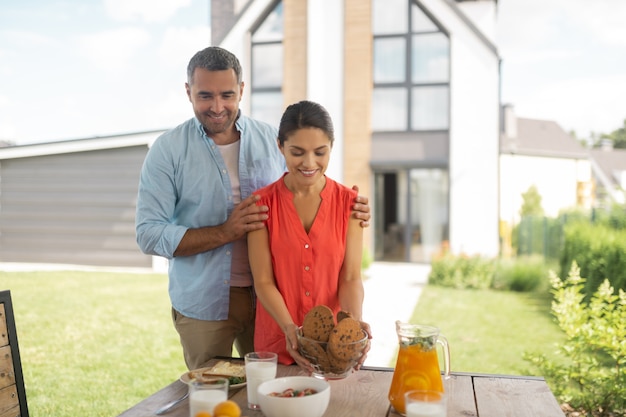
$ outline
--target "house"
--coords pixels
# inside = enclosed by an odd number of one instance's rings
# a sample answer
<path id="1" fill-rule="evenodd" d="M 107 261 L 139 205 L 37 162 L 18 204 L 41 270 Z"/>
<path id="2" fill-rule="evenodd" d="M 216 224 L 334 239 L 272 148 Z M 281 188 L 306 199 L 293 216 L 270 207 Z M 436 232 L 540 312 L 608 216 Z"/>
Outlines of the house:
<path id="1" fill-rule="evenodd" d="M 141 133 L 0 148 L 0 262 L 41 263 L 134 268 L 152 268 L 152 257 L 142 254 L 135 241 L 135 211 L 139 173 L 149 145 L 164 131 L 152 131 Z"/>
<path id="2" fill-rule="evenodd" d="M 610 208 L 613 203 L 622 204 L 626 204 L 626 149 L 613 149 L 612 143 L 608 140 L 603 140 L 599 148 L 591 149 L 589 152 L 590 161 L 592 169 L 595 187 L 597 205 L 606 208 Z"/>
<path id="3" fill-rule="evenodd" d="M 546 216 L 555 218 L 561 210 L 578 208 L 589 209 L 594 205 L 594 185 L 588 151 L 575 138 L 568 134 L 554 121 L 515 117 L 512 106 L 506 104 L 502 109 L 502 130 L 500 146 L 500 221 L 502 248 L 505 253 L 510 246 L 511 230 L 520 220 L 520 211 L 523 201 L 523 193 L 527 192 L 531 186 L 535 186 L 541 198 L 541 206 Z"/>
<path id="4" fill-rule="evenodd" d="M 246 89 L 240 106 L 246 114 L 275 124 L 288 104 L 304 99 L 320 102 L 328 109 L 335 123 L 336 139 L 328 175 L 347 185 L 359 185 L 361 194 L 370 196 L 373 225 L 366 233 L 365 246 L 377 261 L 430 262 L 432 256 L 446 246 L 453 252 L 496 256 L 498 251 L 499 58 L 494 39 L 497 4 L 495 0 L 460 1 L 448 0 L 239 0 L 211 0 L 212 42 L 235 53 L 242 62 Z"/>
<path id="5" fill-rule="evenodd" d="M 567 133 L 554 121 L 515 117 L 511 106 L 503 106 L 504 118 L 500 155 L 500 219 L 513 225 L 520 221 L 519 211 L 522 205 L 522 194 L 534 185 L 540 194 L 542 207 L 546 216 L 556 217 L 561 210 L 571 208 L 591 209 L 593 201 L 593 188 L 591 167 L 587 150 L 573 137 Z"/>
<path id="6" fill-rule="evenodd" d="M 452 252 L 496 256 L 499 250 L 498 214 L 499 124 L 499 59 L 494 38 L 497 0 L 211 0 L 212 42 L 237 54 L 243 66 L 245 87 L 241 108 L 247 115 L 277 124 L 286 105 L 306 98 L 324 104 L 334 119 L 336 138 L 328 175 L 349 186 L 359 185 L 361 195 L 369 196 L 372 213 L 371 227 L 365 230 L 365 247 L 374 260 L 429 263 L 433 255 L 448 247 Z M 162 131 L 148 132 L 0 149 L 0 262 L 41 262 L 130 267 L 153 267 L 160 261 L 141 254 L 135 242 L 134 219 L 138 176 L 149 145 Z"/>

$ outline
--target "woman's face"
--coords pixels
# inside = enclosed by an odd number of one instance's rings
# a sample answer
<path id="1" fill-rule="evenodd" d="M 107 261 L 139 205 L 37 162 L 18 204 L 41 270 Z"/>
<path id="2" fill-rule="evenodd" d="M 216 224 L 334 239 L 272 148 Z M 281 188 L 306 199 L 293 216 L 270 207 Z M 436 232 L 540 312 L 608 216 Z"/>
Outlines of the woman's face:
<path id="1" fill-rule="evenodd" d="M 295 131 L 287 137 L 281 150 L 285 158 L 287 167 L 289 172 L 297 183 L 303 185 L 312 185 L 322 178 L 328 166 L 331 150 L 331 143 L 329 138 L 323 130 L 316 128 L 304 128 Z"/>

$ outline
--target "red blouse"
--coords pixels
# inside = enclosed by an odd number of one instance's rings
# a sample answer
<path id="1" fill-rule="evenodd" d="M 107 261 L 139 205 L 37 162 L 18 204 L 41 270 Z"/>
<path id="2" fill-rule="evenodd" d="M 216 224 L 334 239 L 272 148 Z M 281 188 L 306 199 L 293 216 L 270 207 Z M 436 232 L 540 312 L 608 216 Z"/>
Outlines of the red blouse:
<path id="1" fill-rule="evenodd" d="M 293 195 L 286 186 L 283 178 L 254 193 L 262 197 L 256 204 L 269 206 L 269 218 L 265 221 L 268 232 L 274 277 L 277 287 L 283 298 L 294 322 L 298 327 L 302 324 L 305 314 L 316 305 L 327 305 L 336 313 L 340 309 L 338 297 L 338 279 L 345 255 L 347 230 L 351 211 L 357 193 L 327 177 L 325 186 L 321 193 L 321 204 L 308 234 L 306 233 L 293 203 Z M 255 335 L 255 350 L 277 352 L 279 363 L 290 364 L 294 362 L 287 351 L 284 333 L 259 301 L 256 308 Z"/>

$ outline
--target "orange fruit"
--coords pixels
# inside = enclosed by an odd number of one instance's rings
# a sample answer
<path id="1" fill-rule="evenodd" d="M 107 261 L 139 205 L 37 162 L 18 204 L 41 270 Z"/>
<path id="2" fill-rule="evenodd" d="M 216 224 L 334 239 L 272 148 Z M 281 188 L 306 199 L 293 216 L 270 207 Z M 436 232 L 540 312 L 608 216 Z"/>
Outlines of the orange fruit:
<path id="1" fill-rule="evenodd" d="M 221 402 L 216 405 L 213 411 L 214 416 L 219 417 L 241 417 L 241 410 L 238 404 L 230 399 L 225 401 Z"/>
<path id="2" fill-rule="evenodd" d="M 210 413 L 206 411 L 200 411 L 194 415 L 196 416 L 194 417 L 212 417 Z"/>

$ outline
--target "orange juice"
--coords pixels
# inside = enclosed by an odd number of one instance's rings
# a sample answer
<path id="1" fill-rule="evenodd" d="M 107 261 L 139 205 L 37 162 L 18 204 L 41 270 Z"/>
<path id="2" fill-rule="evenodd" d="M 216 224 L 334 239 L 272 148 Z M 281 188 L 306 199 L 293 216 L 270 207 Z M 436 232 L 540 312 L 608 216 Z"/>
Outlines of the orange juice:
<path id="1" fill-rule="evenodd" d="M 410 390 L 431 390 L 444 392 L 443 384 L 438 361 L 437 350 L 435 345 L 426 345 L 418 343 L 419 344 L 407 345 L 401 344 L 388 397 L 395 410 L 402 414 L 405 414 L 404 394 Z"/>

